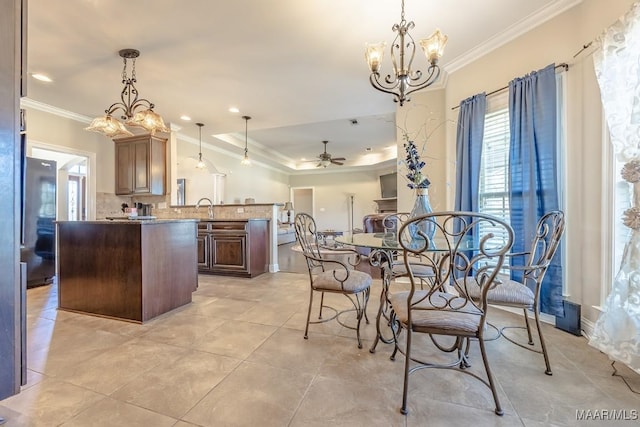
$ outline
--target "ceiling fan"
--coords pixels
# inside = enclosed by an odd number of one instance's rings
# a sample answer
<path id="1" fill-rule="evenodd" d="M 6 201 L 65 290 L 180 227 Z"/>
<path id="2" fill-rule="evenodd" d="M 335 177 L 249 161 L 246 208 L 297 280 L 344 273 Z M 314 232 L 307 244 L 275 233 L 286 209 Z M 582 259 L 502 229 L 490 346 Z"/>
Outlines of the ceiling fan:
<path id="1" fill-rule="evenodd" d="M 324 140 L 326 141 L 322 141 L 324 145 L 324 152 L 319 154 L 318 159 L 319 157 L 319 162 L 316 167 L 326 167 L 330 164 L 343 165 L 346 159 L 343 157 L 332 158 L 331 154 L 327 153 L 326 149 L 328 141 Z"/>

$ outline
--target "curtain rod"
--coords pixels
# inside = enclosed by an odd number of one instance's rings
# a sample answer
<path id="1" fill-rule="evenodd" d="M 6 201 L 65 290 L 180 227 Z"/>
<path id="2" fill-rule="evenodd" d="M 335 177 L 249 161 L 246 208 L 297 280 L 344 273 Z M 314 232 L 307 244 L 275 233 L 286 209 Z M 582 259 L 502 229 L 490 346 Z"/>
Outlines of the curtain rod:
<path id="1" fill-rule="evenodd" d="M 496 94 L 509 88 L 508 84 L 507 86 L 505 86 L 490 92 L 486 95 L 487 97 Z M 569 66 L 567 63 L 560 63 L 562 64 L 557 64 L 554 69 L 563 68 L 565 72 L 566 71 L 568 70 Z M 459 108 L 460 106 L 458 105 L 453 107 L 452 106 L 451 110 L 455 110 Z"/>

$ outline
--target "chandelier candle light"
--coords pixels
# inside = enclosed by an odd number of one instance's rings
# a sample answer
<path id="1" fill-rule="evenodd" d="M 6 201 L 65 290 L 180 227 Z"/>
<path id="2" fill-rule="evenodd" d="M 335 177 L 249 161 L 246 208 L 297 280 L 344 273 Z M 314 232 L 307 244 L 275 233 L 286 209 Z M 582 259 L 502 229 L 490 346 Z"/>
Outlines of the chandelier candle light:
<path id="1" fill-rule="evenodd" d="M 199 128 L 199 149 L 198 164 L 197 162 L 196 168 L 200 169 L 204 169 L 205 168 L 205 164 L 202 158 L 202 127 L 205 125 L 202 123 L 195 123 Z"/>
<path id="2" fill-rule="evenodd" d="M 365 56 L 371 72 L 370 77 L 370 82 L 375 89 L 394 95 L 394 102 L 399 102 L 400 106 L 409 101 L 408 94 L 432 85 L 438 78 L 441 70 L 437 64 L 443 53 L 448 38 L 437 29 L 429 38 L 418 41 L 429 62 L 428 72 L 425 78 L 420 70 L 413 71 L 411 67 L 415 54 L 415 43 L 409 32 L 415 26 L 414 21 L 405 21 L 404 0 L 401 2 L 401 19 L 399 24 L 394 24 L 392 30 L 397 33 L 390 50 L 393 68 L 393 74 L 387 74 L 383 81 L 380 74 L 380 68 L 386 46 L 385 42 L 366 45 Z"/>
<path id="3" fill-rule="evenodd" d="M 242 116 L 242 117 L 245 121 L 245 142 L 244 157 L 241 162 L 242 165 L 247 165 L 247 166 L 251 164 L 251 162 L 248 155 L 248 121 L 252 118 L 249 116 Z"/>
<path id="4" fill-rule="evenodd" d="M 110 137 L 123 136 L 134 136 L 124 125 L 131 126 L 142 127 L 152 134 L 156 132 L 171 132 L 166 126 L 161 116 L 153 111 L 154 104 L 146 99 L 138 97 L 138 91 L 135 86 L 136 81 L 135 60 L 139 57 L 140 53 L 137 49 L 121 49 L 118 54 L 123 58 L 124 65 L 122 73 L 122 83 L 125 85 L 121 92 L 121 101 L 113 104 L 105 110 L 106 116 L 95 118 L 86 130 L 98 132 Z M 118 109 L 122 111 L 121 119 L 126 121 L 123 123 L 112 116 Z M 131 75 L 129 76 L 127 72 L 128 59 L 132 61 Z M 137 112 L 141 107 L 146 109 Z"/>

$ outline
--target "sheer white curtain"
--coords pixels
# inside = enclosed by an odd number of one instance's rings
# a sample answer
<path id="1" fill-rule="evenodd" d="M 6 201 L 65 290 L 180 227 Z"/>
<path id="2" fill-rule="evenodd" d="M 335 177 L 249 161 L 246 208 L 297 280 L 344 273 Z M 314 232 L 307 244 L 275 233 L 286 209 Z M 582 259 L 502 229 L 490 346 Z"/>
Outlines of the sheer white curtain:
<path id="1" fill-rule="evenodd" d="M 604 311 L 596 322 L 589 344 L 609 355 L 611 359 L 621 361 L 640 374 L 640 2 L 635 2 L 628 13 L 618 20 L 601 35 L 598 40 L 600 47 L 594 54 L 594 63 L 611 140 L 619 160 L 625 163 L 622 169 L 622 176 L 633 188 L 632 204 L 623 214 L 623 224 L 631 229 L 630 237 L 625 247 L 620 266 L 610 293 L 605 302 Z"/>

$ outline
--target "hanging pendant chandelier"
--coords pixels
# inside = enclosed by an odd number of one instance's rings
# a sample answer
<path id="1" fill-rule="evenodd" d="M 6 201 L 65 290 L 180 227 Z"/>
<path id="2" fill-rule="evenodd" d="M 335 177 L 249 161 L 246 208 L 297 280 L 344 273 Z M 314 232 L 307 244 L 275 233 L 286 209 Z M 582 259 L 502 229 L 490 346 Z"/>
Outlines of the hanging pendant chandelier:
<path id="1" fill-rule="evenodd" d="M 199 149 L 198 162 L 196 166 L 197 169 L 203 169 L 206 167 L 205 163 L 202 158 L 202 127 L 205 125 L 202 123 L 195 123 L 199 128 Z"/>
<path id="2" fill-rule="evenodd" d="M 245 142 L 244 157 L 241 162 L 242 165 L 249 165 L 252 163 L 251 162 L 248 155 L 248 120 L 252 119 L 251 118 L 250 116 L 242 116 L 242 117 L 245 121 Z"/>
<path id="3" fill-rule="evenodd" d="M 132 136 L 133 134 L 127 129 L 125 125 L 129 126 L 142 127 L 152 134 L 156 132 L 171 132 L 166 126 L 161 116 L 153 111 L 154 104 L 148 100 L 143 98 L 139 98 L 138 90 L 135 88 L 136 78 L 135 62 L 141 53 L 135 49 L 121 49 L 118 54 L 123 58 L 124 65 L 122 73 L 122 82 L 124 85 L 120 95 L 121 101 L 113 104 L 105 111 L 106 115 L 101 117 L 95 118 L 86 130 L 98 132 L 110 137 L 123 136 Z M 119 110 L 122 112 L 121 119 L 125 120 L 124 124 L 119 120 L 113 117 L 113 114 Z M 128 60 L 131 60 L 132 65 L 130 77 L 127 72 Z"/>
<path id="4" fill-rule="evenodd" d="M 398 102 L 400 106 L 409 101 L 408 95 L 431 85 L 438 79 L 441 70 L 437 64 L 442 55 L 448 38 L 442 34 L 440 30 L 436 30 L 429 38 L 420 40 L 419 43 L 429 63 L 426 76 L 419 70 L 412 70 L 412 64 L 415 54 L 415 43 L 409 32 L 415 26 L 414 21 L 405 21 L 404 0 L 401 2 L 401 19 L 399 24 L 394 24 L 392 30 L 397 33 L 390 50 L 393 69 L 393 74 L 388 74 L 383 79 L 380 74 L 380 68 L 386 46 L 385 42 L 366 45 L 365 56 L 371 72 L 370 77 L 370 82 L 375 89 L 394 95 L 394 102 Z"/>

